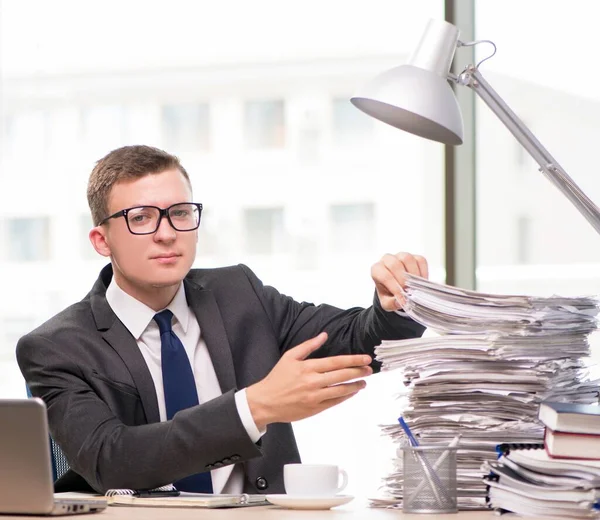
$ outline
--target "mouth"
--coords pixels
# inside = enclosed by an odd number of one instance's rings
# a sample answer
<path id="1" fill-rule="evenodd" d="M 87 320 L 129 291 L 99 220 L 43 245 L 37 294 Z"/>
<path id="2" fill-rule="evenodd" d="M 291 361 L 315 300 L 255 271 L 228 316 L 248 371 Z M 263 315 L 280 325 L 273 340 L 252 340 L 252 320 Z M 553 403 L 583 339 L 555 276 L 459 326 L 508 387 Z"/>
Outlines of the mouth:
<path id="1" fill-rule="evenodd" d="M 162 253 L 164 254 L 155 255 L 151 257 L 151 260 L 155 260 L 159 262 L 160 263 L 170 263 L 176 261 L 181 255 L 174 253 Z"/>

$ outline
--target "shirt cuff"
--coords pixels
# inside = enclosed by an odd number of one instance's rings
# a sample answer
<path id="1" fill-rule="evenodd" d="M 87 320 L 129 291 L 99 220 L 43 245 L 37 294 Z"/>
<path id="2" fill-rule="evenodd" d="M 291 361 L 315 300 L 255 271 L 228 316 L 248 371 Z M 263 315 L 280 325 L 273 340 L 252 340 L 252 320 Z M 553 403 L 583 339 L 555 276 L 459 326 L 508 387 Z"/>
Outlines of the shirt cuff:
<path id="1" fill-rule="evenodd" d="M 252 416 L 248 403 L 246 394 L 246 390 L 245 388 L 235 393 L 235 402 L 239 416 L 245 429 L 253 443 L 257 443 L 262 436 L 266 433 L 266 427 L 264 430 L 260 431 L 257 427 Z"/>

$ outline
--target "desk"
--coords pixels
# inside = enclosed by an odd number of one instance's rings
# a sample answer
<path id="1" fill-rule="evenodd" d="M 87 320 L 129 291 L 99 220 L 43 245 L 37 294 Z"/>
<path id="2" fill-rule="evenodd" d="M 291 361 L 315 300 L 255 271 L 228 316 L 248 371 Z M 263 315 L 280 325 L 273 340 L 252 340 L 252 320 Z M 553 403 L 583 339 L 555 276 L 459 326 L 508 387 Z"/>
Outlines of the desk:
<path id="1" fill-rule="evenodd" d="M 0 520 L 26 520 L 36 518 L 71 518 L 75 520 L 249 520 L 393 520 L 403 519 L 410 520 L 429 520 L 435 518 L 443 518 L 447 520 L 492 520 L 497 517 L 492 511 L 462 512 L 455 514 L 434 515 L 428 514 L 403 514 L 401 510 L 367 508 L 366 502 L 356 500 L 349 504 L 329 510 L 319 511 L 304 511 L 284 509 L 273 506 L 259 506 L 243 508 L 221 509 L 124 507 L 110 506 L 101 513 L 85 515 L 72 515 L 65 517 L 0 516 Z"/>

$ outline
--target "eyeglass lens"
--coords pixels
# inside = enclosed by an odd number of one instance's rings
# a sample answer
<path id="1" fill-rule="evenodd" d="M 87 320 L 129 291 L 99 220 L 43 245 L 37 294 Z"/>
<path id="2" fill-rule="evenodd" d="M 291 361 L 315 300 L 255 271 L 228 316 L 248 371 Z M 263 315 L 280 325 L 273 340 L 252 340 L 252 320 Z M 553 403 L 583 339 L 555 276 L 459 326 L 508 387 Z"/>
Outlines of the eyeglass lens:
<path id="1" fill-rule="evenodd" d="M 153 207 L 136 207 L 127 211 L 127 222 L 130 229 L 133 233 L 154 233 L 158 228 L 160 217 L 160 209 Z M 171 223 L 174 228 L 179 231 L 188 231 L 198 228 L 200 212 L 195 204 L 182 203 L 171 206 L 168 210 L 168 215 Z"/>

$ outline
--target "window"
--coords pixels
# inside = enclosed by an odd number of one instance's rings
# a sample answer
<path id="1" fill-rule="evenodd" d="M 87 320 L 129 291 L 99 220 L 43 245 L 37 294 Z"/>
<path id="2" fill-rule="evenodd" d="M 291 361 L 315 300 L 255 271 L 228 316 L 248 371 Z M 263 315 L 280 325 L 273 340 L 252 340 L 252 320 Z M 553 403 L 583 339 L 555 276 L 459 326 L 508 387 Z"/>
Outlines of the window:
<path id="1" fill-rule="evenodd" d="M 244 116 L 244 129 L 247 146 L 252 149 L 277 148 L 281 148 L 285 146 L 285 135 L 284 102 L 281 100 L 266 100 L 264 101 L 248 101 L 245 103 Z"/>
<path id="2" fill-rule="evenodd" d="M 444 222 L 443 217 L 443 146 L 401 132 L 365 116 L 345 99 L 377 72 L 405 63 L 429 17 L 443 18 L 444 1 L 364 0 L 364 8 L 349 8 L 344 0 L 289 2 L 274 0 L 210 2 L 210 22 L 198 29 L 198 20 L 206 18 L 207 2 L 157 2 L 144 10 L 143 23 L 139 23 L 141 1 L 120 2 L 118 17 L 103 2 L 51 1 L 35 2 L 36 16 L 32 17 L 32 2 L 3 2 L 0 23 L 2 62 L 0 105 L 12 116 L 11 137 L 2 143 L 2 164 L 11 166 L 0 175 L 0 261 L 16 253 L 14 240 L 24 240 L 22 256 L 46 256 L 40 263 L 0 264 L 0 272 L 16 294 L 26 294 L 31 307 L 11 333 L 10 343 L 0 343 L 1 352 L 14 358 L 14 340 L 83 297 L 91 288 L 106 260 L 95 253 L 87 241 L 86 180 L 96 161 L 118 146 L 136 143 L 158 146 L 179 155 L 194 184 L 194 199 L 206 205 L 199 233 L 197 266 L 205 268 L 246 262 L 264 282 L 297 299 L 348 307 L 370 304 L 374 292 L 368 269 L 383 253 L 404 250 L 426 255 L 436 280 L 443 279 Z M 365 495 L 376 492 L 394 450 L 380 434 L 379 423 L 396 418 L 399 406 L 393 397 L 402 385 L 395 373 L 373 375 L 365 392 L 329 411 L 294 425 L 303 461 L 340 463 L 350 473 L 348 494 Z M 25 216 L 52 215 L 43 232 L 8 239 L 8 220 L 25 215 L 18 201 L 32 201 L 40 210 Z M 0 366 L 0 393 L 4 396 L 24 392 L 15 364 Z M 37 114 L 27 123 L 18 121 L 22 110 Z M 0 328 L 10 319 L 19 317 L 4 311 Z M 42 167 L 22 163 L 28 158 L 39 159 Z M 361 146 L 368 139 L 378 148 Z M 52 115 L 43 123 L 42 111 Z"/>
<path id="3" fill-rule="evenodd" d="M 347 253 L 373 250 L 374 242 L 374 219 L 375 211 L 373 203 L 365 203 L 363 204 L 335 205 L 330 208 L 331 230 L 330 245 L 331 249 L 337 253 Z"/>
<path id="4" fill-rule="evenodd" d="M 209 112 L 209 106 L 207 103 L 195 104 L 189 103 L 187 104 L 166 105 L 162 107 L 161 114 L 163 139 L 164 145 L 167 150 L 179 150 L 192 152 L 209 150 L 210 145 Z"/>
<path id="5" fill-rule="evenodd" d="M 573 179 L 597 205 L 600 201 L 600 179 L 593 166 L 600 137 L 600 100 L 597 95 L 598 71 L 593 65 L 596 33 L 594 22 L 600 14 L 600 3 L 578 1 L 579 23 L 566 22 L 564 3 L 533 0 L 526 2 L 477 0 L 475 9 L 476 39 L 491 39 L 499 52 L 482 66 L 482 75 Z M 483 291 L 501 288 L 502 292 L 522 292 L 536 289 L 532 294 L 581 294 L 600 293 L 600 241 L 596 232 L 568 200 L 538 169 L 533 160 L 481 99 L 477 99 L 477 288 Z M 547 34 L 561 34 L 561 38 L 539 38 L 531 33 L 531 24 L 543 10 Z M 568 62 L 572 70 L 579 71 L 576 83 L 555 73 L 557 64 Z M 483 45 L 477 47 L 479 60 L 488 55 L 489 48 Z M 511 15 L 513 9 L 520 11 L 518 18 Z M 511 150 L 517 150 L 516 160 Z"/>
<path id="6" fill-rule="evenodd" d="M 283 218 L 284 212 L 283 208 L 257 208 L 244 210 L 244 219 L 246 252 L 250 254 L 264 255 L 268 255 L 282 252 L 285 247 L 285 240 Z"/>
<path id="7" fill-rule="evenodd" d="M 332 131 L 333 141 L 335 145 L 343 147 L 350 147 L 363 144 L 372 137 L 375 120 L 356 108 L 350 101 L 350 95 L 346 98 L 337 98 L 332 100 Z"/>
<path id="8" fill-rule="evenodd" d="M 49 260 L 50 254 L 49 218 L 41 217 L 43 218 L 16 218 L 7 220 L 6 241 L 9 261 L 20 262 L 45 261 Z"/>

